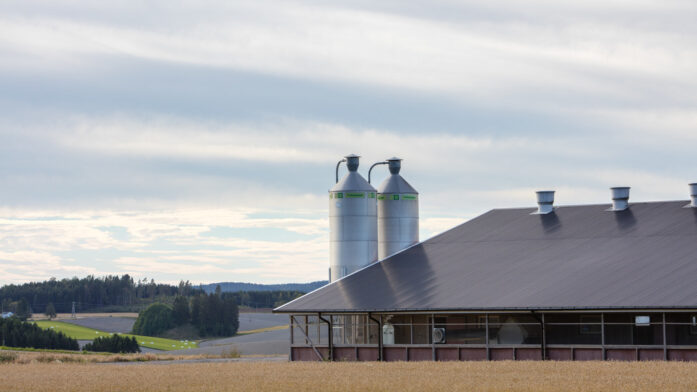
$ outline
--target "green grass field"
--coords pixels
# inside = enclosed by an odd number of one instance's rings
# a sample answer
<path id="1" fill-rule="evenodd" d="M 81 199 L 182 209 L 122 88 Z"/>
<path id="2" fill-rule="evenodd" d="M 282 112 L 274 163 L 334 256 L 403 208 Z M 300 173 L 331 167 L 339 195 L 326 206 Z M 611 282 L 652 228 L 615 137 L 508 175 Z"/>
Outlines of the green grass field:
<path id="1" fill-rule="evenodd" d="M 61 332 L 72 338 L 80 340 L 92 340 L 101 336 L 109 336 L 113 334 L 93 329 L 59 321 L 50 321 L 46 320 L 34 322 L 40 327 L 46 329 L 50 329 Z M 154 349 L 167 351 L 193 348 L 197 348 L 196 342 L 190 341 L 183 341 L 154 337 L 143 336 L 128 334 L 120 334 L 124 336 L 135 336 L 140 346 Z"/>

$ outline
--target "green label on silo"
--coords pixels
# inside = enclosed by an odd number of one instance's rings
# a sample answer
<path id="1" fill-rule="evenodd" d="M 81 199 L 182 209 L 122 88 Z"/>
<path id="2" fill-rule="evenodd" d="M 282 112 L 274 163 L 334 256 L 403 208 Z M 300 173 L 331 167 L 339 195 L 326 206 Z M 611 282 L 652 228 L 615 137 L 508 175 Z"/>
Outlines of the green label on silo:
<path id="1" fill-rule="evenodd" d="M 399 198 L 400 198 L 398 194 L 396 194 L 392 196 L 392 199 L 395 200 L 399 200 Z"/>
<path id="2" fill-rule="evenodd" d="M 378 195 L 378 200 L 385 200 L 385 196 L 383 195 Z"/>
<path id="3" fill-rule="evenodd" d="M 415 200 L 417 199 L 417 195 L 402 195 L 402 198 L 405 200 Z"/>
<path id="4" fill-rule="evenodd" d="M 368 194 L 368 197 L 371 198 L 375 198 L 375 193 L 372 192 Z"/>
<path id="5" fill-rule="evenodd" d="M 336 198 L 343 198 L 343 193 L 339 192 L 337 193 L 336 194 Z"/>
<path id="6" fill-rule="evenodd" d="M 360 192 L 362 193 L 354 192 L 352 193 L 348 192 L 350 193 L 346 193 L 346 197 L 349 198 L 365 198 L 365 193 Z"/>

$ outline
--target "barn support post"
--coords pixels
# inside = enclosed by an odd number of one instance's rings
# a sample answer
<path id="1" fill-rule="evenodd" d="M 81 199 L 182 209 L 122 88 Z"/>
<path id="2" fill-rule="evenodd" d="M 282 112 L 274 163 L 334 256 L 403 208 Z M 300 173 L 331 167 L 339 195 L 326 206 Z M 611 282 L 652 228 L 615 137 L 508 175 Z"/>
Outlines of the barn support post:
<path id="1" fill-rule="evenodd" d="M 535 311 L 531 311 L 531 315 L 537 320 L 540 325 L 541 329 L 541 343 L 540 347 L 541 351 L 541 357 L 542 361 L 547 359 L 546 350 L 546 334 L 544 318 L 544 313 L 538 315 Z"/>
<path id="2" fill-rule="evenodd" d="M 666 337 L 667 339 L 666 326 L 666 316 L 665 312 L 663 313 L 662 314 L 662 325 L 663 345 L 663 352 L 664 360 L 668 360 L 667 344 Z"/>
<path id="3" fill-rule="evenodd" d="M 485 316 L 485 336 L 486 342 L 485 340 L 486 352 L 486 357 L 488 361 L 491 360 L 489 342 L 489 315 L 488 312 Z"/>
<path id="4" fill-rule="evenodd" d="M 309 336 L 308 319 L 308 315 L 305 315 L 304 318 L 304 332 L 306 337 Z M 308 338 L 306 338 L 306 344 L 308 344 Z"/>
<path id="5" fill-rule="evenodd" d="M 333 327 L 331 321 L 332 316 L 330 314 L 329 319 L 329 320 L 324 319 L 321 314 L 322 313 L 318 313 L 318 319 L 323 322 L 327 324 L 328 328 L 328 333 L 329 361 L 333 361 L 334 358 L 333 353 Z"/>
<path id="6" fill-rule="evenodd" d="M 290 314 L 289 319 L 289 338 L 290 344 L 289 357 L 289 361 L 293 361 L 294 360 L 293 355 L 293 347 L 292 349 L 293 344 L 293 340 L 294 316 Z"/>
<path id="7" fill-rule="evenodd" d="M 546 334 L 545 319 L 545 315 L 543 312 L 542 317 L 542 360 L 547 360 L 546 341 Z"/>
<path id="8" fill-rule="evenodd" d="M 433 338 L 433 332 L 435 328 L 435 314 L 431 314 L 431 320 L 430 337 L 432 348 L 432 360 L 436 362 L 436 353 L 435 342 Z"/>
<path id="9" fill-rule="evenodd" d="M 379 320 L 374 318 L 371 313 L 368 313 L 368 318 L 373 321 L 378 325 L 378 361 L 383 361 L 383 345 L 382 326 L 381 319 Z"/>
<path id="10" fill-rule="evenodd" d="M 601 313 L 601 352 L 602 360 L 606 360 L 607 359 L 606 350 L 605 343 L 606 345 L 605 338 L 605 330 L 604 313 Z"/>

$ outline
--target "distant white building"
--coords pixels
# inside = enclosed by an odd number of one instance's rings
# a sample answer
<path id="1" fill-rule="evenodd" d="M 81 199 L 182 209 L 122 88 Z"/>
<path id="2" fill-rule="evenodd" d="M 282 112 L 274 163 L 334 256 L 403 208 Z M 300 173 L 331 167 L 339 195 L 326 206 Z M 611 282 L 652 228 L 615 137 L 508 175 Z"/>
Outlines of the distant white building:
<path id="1" fill-rule="evenodd" d="M 12 312 L 4 312 L 3 311 L 2 316 L 3 319 L 8 318 L 13 316 L 15 314 Z"/>

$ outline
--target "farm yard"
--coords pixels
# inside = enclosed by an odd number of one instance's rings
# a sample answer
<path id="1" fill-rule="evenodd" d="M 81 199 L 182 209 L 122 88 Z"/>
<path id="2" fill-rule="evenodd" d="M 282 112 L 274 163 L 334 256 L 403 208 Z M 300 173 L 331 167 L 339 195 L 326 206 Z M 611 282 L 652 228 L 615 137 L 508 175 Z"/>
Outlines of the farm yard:
<path id="1" fill-rule="evenodd" d="M 240 362 L 172 363 L 147 362 L 143 363 L 43 363 L 35 361 L 25 364 L 0 364 L 0 385 L 9 390 L 17 391 L 40 390 L 65 391 L 139 391 L 144 389 L 143 381 L 147 380 L 147 391 L 187 391 L 193 389 L 207 391 L 234 390 L 251 390 L 272 391 L 305 390 L 358 391 L 367 390 L 388 391 L 467 390 L 548 391 L 647 391 L 652 390 L 691 391 L 697 390 L 697 364 L 668 362 L 522 362 L 472 362 L 438 363 L 431 362 L 351 363 L 251 362 L 240 360 Z"/>

